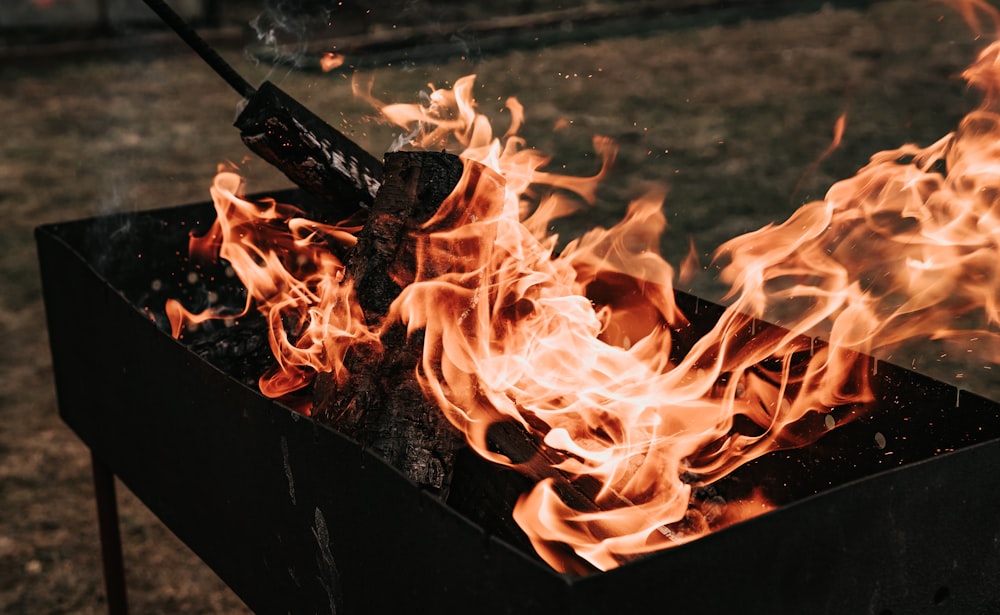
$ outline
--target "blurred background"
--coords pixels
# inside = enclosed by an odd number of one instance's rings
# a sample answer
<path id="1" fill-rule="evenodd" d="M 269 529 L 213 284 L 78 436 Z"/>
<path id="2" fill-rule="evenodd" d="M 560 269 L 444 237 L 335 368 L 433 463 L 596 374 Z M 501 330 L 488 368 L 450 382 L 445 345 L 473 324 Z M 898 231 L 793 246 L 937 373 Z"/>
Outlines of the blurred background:
<path id="1" fill-rule="evenodd" d="M 712 250 L 727 239 L 789 216 L 800 204 L 821 197 L 833 182 L 854 174 L 875 152 L 908 143 L 928 145 L 952 130 L 976 101 L 958 75 L 985 44 L 943 3 L 919 0 L 850 2 L 677 0 L 565 2 L 538 0 L 498 3 L 410 0 L 172 0 L 171 4 L 252 84 L 271 80 L 378 157 L 390 147 L 399 131 L 378 121 L 371 106 L 352 95 L 352 78 L 372 79 L 374 96 L 385 102 L 419 102 L 421 93 L 476 73 L 476 98 L 502 134 L 509 120 L 502 103 L 512 95 L 525 107 L 527 143 L 552 155 L 551 169 L 590 175 L 600 166 L 590 144 L 594 134 L 612 137 L 620 145 L 617 163 L 595 206 L 557 224 L 563 240 L 620 220 L 629 201 L 656 185 L 666 186 L 664 256 L 677 266 L 693 245 L 710 274 Z M 155 208 L 205 200 L 218 163 L 239 164 L 253 192 L 288 187 L 288 180 L 248 153 L 232 125 L 240 98 L 138 0 L 3 0 L 0 14 L 0 337 L 0 613 L 101 613 L 105 608 L 88 451 L 58 419 L 32 231 L 36 225 L 117 211 Z M 245 613 L 239 600 L 125 489 L 119 490 L 129 597 L 134 613 Z M 847 113 L 843 144 L 819 164 L 814 164 L 831 142 L 837 117 Z M 691 289 L 715 299 L 719 291 L 705 274 Z M 319 61 L 327 51 L 337 53 L 344 63 L 325 73 Z"/>

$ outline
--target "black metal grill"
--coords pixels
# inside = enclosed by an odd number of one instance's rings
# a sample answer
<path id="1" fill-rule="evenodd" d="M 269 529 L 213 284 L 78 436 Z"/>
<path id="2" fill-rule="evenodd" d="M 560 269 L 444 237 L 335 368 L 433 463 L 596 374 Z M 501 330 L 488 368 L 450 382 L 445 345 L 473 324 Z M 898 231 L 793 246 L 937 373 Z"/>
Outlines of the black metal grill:
<path id="1" fill-rule="evenodd" d="M 1000 405 L 891 365 L 878 363 L 872 380 L 882 402 L 873 412 L 832 432 L 807 449 L 772 454 L 741 470 L 735 480 L 759 481 L 782 506 L 769 513 L 692 542 L 606 572 L 578 578 L 557 574 L 533 556 L 417 486 L 348 438 L 265 397 L 171 339 L 145 309 L 184 275 L 188 231 L 212 222 L 212 204 L 204 203 L 150 212 L 123 214 L 39 227 L 37 235 L 60 413 L 95 455 L 254 610 L 263 613 L 554 613 L 695 612 L 825 613 L 1000 612 Z M 709 327 L 721 308 L 680 293 L 677 300 L 697 325 Z"/>

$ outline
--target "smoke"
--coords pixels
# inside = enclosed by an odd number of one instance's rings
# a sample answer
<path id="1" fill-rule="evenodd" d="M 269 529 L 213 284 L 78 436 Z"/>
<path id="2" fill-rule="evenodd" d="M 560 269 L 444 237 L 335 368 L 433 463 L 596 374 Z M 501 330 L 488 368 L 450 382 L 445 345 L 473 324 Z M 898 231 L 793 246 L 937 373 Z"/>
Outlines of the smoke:
<path id="1" fill-rule="evenodd" d="M 257 41 L 277 56 L 296 56 L 304 53 L 312 31 L 320 24 L 329 22 L 329 10 L 321 6 L 314 0 L 265 0 L 264 11 L 254 18 L 249 24 L 256 34 Z"/>
<path id="2" fill-rule="evenodd" d="M 268 55 L 282 63 L 298 65 L 310 51 L 311 43 L 355 33 L 364 29 L 364 17 L 368 10 L 353 1 L 311 0 L 262 0 L 262 12 L 248 23 L 255 33 L 258 44 L 266 50 Z"/>

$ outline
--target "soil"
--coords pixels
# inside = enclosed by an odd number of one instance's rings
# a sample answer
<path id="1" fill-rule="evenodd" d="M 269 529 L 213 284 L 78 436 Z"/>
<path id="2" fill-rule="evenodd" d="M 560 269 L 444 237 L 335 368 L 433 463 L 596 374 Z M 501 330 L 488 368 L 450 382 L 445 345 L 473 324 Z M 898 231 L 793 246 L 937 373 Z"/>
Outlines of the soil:
<path id="1" fill-rule="evenodd" d="M 654 182 L 669 187 L 666 210 L 671 226 L 662 244 L 667 259 L 679 264 L 692 237 L 704 259 L 725 239 L 787 217 L 802 202 L 821 196 L 830 183 L 853 174 L 872 153 L 908 142 L 928 145 L 952 129 L 975 100 L 958 76 L 984 44 L 943 3 L 888 0 L 853 9 L 827 7 L 817 11 L 714 24 L 710 15 L 681 27 L 487 54 L 473 53 L 421 63 L 399 62 L 369 70 L 376 97 L 388 101 L 415 102 L 426 84 L 445 85 L 466 74 L 476 72 L 479 107 L 505 129 L 504 98 L 515 95 L 527 110 L 527 142 L 554 154 L 553 166 L 584 174 L 597 166 L 590 144 L 593 134 L 611 135 L 621 146 L 616 170 L 594 208 L 559 225 L 564 238 L 620 219 L 629 200 Z M 287 179 L 249 156 L 231 125 L 240 99 L 195 56 L 177 44 L 126 34 L 111 44 L 79 44 L 72 54 L 32 40 L 29 51 L 0 62 L 2 137 L 0 141 L 0 281 L 0 569 L 0 611 L 7 613 L 99 613 L 105 611 L 88 451 L 58 417 L 32 229 L 42 223 L 205 200 L 216 165 L 229 160 L 241 164 L 253 191 L 287 187 Z M 118 488 L 130 603 L 135 613 L 246 613 L 242 602 L 123 486 Z M 270 65 L 247 53 L 249 41 L 240 35 L 216 39 L 219 50 L 251 83 L 272 80 L 373 153 L 380 154 L 394 141 L 394 130 L 372 120 L 372 108 L 352 97 L 350 71 L 323 73 Z M 849 117 L 843 145 L 811 173 L 811 165 L 831 141 L 834 123 L 843 111 Z M 250 18 L 254 7 L 244 2 L 227 24 Z M 694 289 L 710 296 L 718 290 L 707 284 Z"/>

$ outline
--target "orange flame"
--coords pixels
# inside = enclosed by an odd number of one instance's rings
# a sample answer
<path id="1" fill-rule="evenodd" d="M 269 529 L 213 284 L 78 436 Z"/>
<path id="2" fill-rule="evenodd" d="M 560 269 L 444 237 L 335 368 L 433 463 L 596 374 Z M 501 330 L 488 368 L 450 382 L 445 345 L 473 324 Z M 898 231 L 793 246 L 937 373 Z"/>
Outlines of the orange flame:
<path id="1" fill-rule="evenodd" d="M 680 361 L 670 356 L 675 334 L 688 326 L 673 300 L 673 268 L 658 255 L 659 237 L 666 224 L 661 209 L 664 194 L 654 193 L 632 204 L 624 221 L 610 230 L 597 229 L 570 243 L 557 258 L 553 254 L 554 238 L 541 235 L 550 215 L 566 210 L 558 200 L 546 201 L 522 223 L 521 197 L 531 184 L 540 182 L 575 192 L 587 202 L 615 152 L 607 139 L 595 139 L 595 147 L 604 154 L 605 166 L 596 177 L 583 180 L 553 176 L 537 171 L 547 160 L 520 148 L 516 137 L 477 146 L 485 124 L 469 99 L 472 77 L 465 77 L 450 94 L 432 93 L 430 106 L 381 105 L 389 120 L 409 130 L 413 145 L 443 144 L 452 139 L 469 148 L 462 155 L 495 169 L 499 177 L 480 171 L 468 177 L 438 211 L 442 220 L 464 213 L 474 222 L 427 231 L 419 250 L 421 262 L 436 263 L 430 274 L 419 274 L 393 305 L 390 316 L 425 334 L 425 352 L 419 375 L 423 387 L 482 457 L 518 468 L 540 481 L 516 506 L 514 516 L 546 561 L 561 570 L 609 569 L 634 556 L 683 542 L 768 507 L 758 499 L 709 512 L 693 496 L 694 487 L 711 483 L 741 464 L 774 449 L 812 440 L 821 434 L 800 429 L 793 435 L 784 429 L 811 412 L 869 400 L 856 351 L 827 348 L 816 352 L 803 368 L 791 356 L 811 350 L 799 329 L 753 334 L 751 317 L 731 308 L 708 336 L 694 342 Z M 528 451 L 496 451 L 490 430 L 501 424 L 513 425 L 532 443 Z M 739 415 L 759 426 L 750 434 L 742 434 L 733 425 Z M 781 367 L 767 371 L 761 362 L 776 356 Z M 565 544 L 577 555 L 567 557 Z"/>
<path id="2" fill-rule="evenodd" d="M 232 171 L 221 171 L 216 177 L 211 192 L 217 215 L 214 225 L 204 236 L 191 238 L 190 253 L 194 258 L 227 260 L 247 288 L 247 303 L 234 315 L 224 308 L 193 314 L 175 300 L 167 300 L 166 311 L 176 338 L 185 326 L 219 318 L 239 318 L 247 314 L 254 303 L 269 322 L 269 342 L 278 363 L 277 368 L 260 379 L 259 386 L 265 395 L 279 397 L 307 385 L 317 371 L 332 372 L 339 378 L 346 378 L 343 359 L 348 348 L 356 344 L 378 344 L 378 338 L 365 326 L 360 307 L 353 301 L 353 288 L 350 280 L 344 280 L 344 267 L 335 252 L 354 245 L 358 228 L 326 225 L 306 219 L 298 209 L 271 201 L 256 205 L 242 198 L 243 180 Z"/>
<path id="3" fill-rule="evenodd" d="M 346 59 L 343 55 L 333 52 L 325 52 L 320 58 L 320 67 L 323 72 L 329 72 L 341 66 L 345 63 Z"/>
<path id="4" fill-rule="evenodd" d="M 616 156 L 609 139 L 594 139 L 605 163 L 593 178 L 570 178 L 541 171 L 548 161 L 516 136 L 524 110 L 510 98 L 511 129 L 499 140 L 472 98 L 474 75 L 459 79 L 452 90 L 433 90 L 426 105 L 382 104 L 357 82 L 355 88 L 407 133 L 404 145 L 426 149 L 458 144 L 467 165 L 459 185 L 418 233 L 416 277 L 392 304 L 386 322 L 402 322 L 411 332 L 424 330 L 424 352 L 416 374 L 425 392 L 484 458 L 517 468 L 538 481 L 517 503 L 513 515 L 544 560 L 560 571 L 607 570 L 645 553 L 682 543 L 770 508 L 760 497 L 726 503 L 698 492 L 746 462 L 777 449 L 805 445 L 821 436 L 829 422 L 814 419 L 842 406 L 869 403 L 867 353 L 911 338 L 952 338 L 972 332 L 991 341 L 989 361 L 997 361 L 999 227 L 995 205 L 1000 194 L 1000 115 L 995 112 L 1000 48 L 993 44 L 963 75 L 986 94 L 982 107 L 966 116 L 956 132 L 925 148 L 909 145 L 876 155 L 855 177 L 833 185 L 824 200 L 806 204 L 786 221 L 731 240 L 718 251 L 732 302 L 710 332 L 697 338 L 673 300 L 673 268 L 658 255 L 664 193 L 653 193 L 631 204 L 624 220 L 611 229 L 594 229 L 555 254 L 556 238 L 546 232 L 550 220 L 594 199 L 594 188 Z M 365 323 L 336 252 L 352 243 L 354 228 L 321 225 L 278 203 L 254 205 L 241 199 L 239 177 L 223 172 L 211 191 L 220 217 L 212 232 L 191 247 L 215 246 L 246 283 L 249 297 L 272 323 L 271 344 L 280 365 L 260 381 L 263 393 L 278 396 L 297 389 L 322 370 L 347 379 L 342 358 L 352 344 L 378 345 L 380 329 Z M 168 305 L 176 336 L 186 323 L 223 315 L 218 311 L 194 316 L 175 303 Z M 496 449 L 496 429 L 519 433 L 523 449 Z M 555 188 L 547 198 L 526 198 L 539 183 Z M 830 341 L 816 349 L 806 335 L 820 332 Z M 783 325 L 757 330 L 756 319 L 765 316 Z M 843 117 L 836 124 L 834 148 L 843 132 Z"/>
<path id="5" fill-rule="evenodd" d="M 808 310 L 823 317 L 812 324 L 831 323 L 822 329 L 809 328 L 803 331 L 825 333 L 833 344 L 866 352 L 915 339 L 966 340 L 971 332 L 983 340 L 989 362 L 1000 360 L 1000 338 L 991 328 L 999 324 L 997 250 L 1000 228 L 995 206 L 1000 189 L 1000 116 L 996 110 L 1000 43 L 994 43 L 984 50 L 974 64 L 962 74 L 968 82 L 986 93 L 981 107 L 964 117 L 957 130 L 924 149 L 911 144 L 878 154 L 853 178 L 834 184 L 823 201 L 806 204 L 787 221 L 732 240 L 720 248 L 719 256 L 730 260 L 722 275 L 739 294 L 742 309 L 759 316 L 786 319 Z"/>

